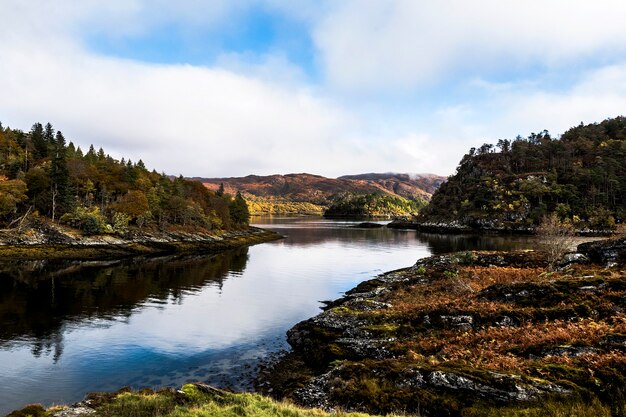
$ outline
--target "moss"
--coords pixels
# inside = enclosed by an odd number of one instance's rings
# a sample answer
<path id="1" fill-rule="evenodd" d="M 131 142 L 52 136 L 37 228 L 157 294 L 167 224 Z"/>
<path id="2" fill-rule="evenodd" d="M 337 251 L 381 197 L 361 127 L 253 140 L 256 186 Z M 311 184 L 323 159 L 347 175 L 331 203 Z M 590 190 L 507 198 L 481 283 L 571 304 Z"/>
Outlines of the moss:
<path id="1" fill-rule="evenodd" d="M 6 417 L 49 417 L 50 415 L 44 407 L 38 404 L 32 404 L 34 405 L 29 405 L 19 410 L 14 411 L 8 414 Z"/>
<path id="2" fill-rule="evenodd" d="M 400 326 L 394 323 L 384 323 L 380 324 L 375 324 L 369 325 L 364 327 L 364 329 L 369 331 L 379 336 L 390 336 L 396 333 L 399 327 Z"/>

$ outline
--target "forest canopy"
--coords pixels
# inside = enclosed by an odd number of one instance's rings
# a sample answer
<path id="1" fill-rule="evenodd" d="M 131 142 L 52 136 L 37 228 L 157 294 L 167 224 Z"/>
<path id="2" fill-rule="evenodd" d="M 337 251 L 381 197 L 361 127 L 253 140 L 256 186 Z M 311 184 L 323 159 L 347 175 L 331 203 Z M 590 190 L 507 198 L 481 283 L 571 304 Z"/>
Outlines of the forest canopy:
<path id="1" fill-rule="evenodd" d="M 533 133 L 526 138 L 500 139 L 496 145 L 485 144 L 478 148 L 472 148 L 462 159 L 455 174 L 450 177 L 433 196 L 430 204 L 421 213 L 420 221 L 436 221 L 443 220 L 456 221 L 473 227 L 498 226 L 522 226 L 533 227 L 539 224 L 545 215 L 555 212 L 562 221 L 570 222 L 579 228 L 612 229 L 626 217 L 626 118 L 621 116 L 592 124 L 576 126 L 563 133 L 560 138 L 552 137 L 548 131 Z"/>
<path id="2" fill-rule="evenodd" d="M 29 132 L 3 127 L 0 122 L 0 225 L 7 228 L 28 215 L 40 216 L 78 228 L 87 234 L 110 233 L 124 233 L 128 227 L 149 228 L 191 227 L 212 230 L 223 230 L 247 226 L 249 218 L 247 207 L 241 196 L 234 197 L 206 189 L 201 183 L 179 177 L 175 178 L 147 169 L 142 161 L 118 160 L 111 157 L 101 148 L 96 150 L 92 144 L 86 152 L 66 140 L 62 132 L 55 130 L 51 124 L 35 123 Z"/>

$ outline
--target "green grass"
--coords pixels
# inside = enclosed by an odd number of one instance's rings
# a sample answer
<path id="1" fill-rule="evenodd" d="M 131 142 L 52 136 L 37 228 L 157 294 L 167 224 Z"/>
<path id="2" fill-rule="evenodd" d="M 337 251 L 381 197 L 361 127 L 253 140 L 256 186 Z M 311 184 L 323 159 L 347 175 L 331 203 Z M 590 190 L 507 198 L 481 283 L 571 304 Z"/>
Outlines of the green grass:
<path id="1" fill-rule="evenodd" d="M 165 390 L 158 392 L 147 390 L 136 392 L 121 392 L 117 394 L 92 394 L 88 397 L 97 412 L 90 416 L 98 417 L 369 417 L 365 414 L 337 412 L 330 413 L 317 409 L 304 409 L 287 402 L 279 402 L 260 395 L 247 393 L 239 394 L 230 393 L 203 386 L 190 384 L 183 386 L 182 391 Z M 47 410 L 37 405 L 31 405 L 12 413 L 6 417 L 51 417 L 59 408 Z"/>
<path id="2" fill-rule="evenodd" d="M 245 393 L 235 394 L 192 384 L 184 385 L 181 391 L 165 390 L 158 392 L 147 390 L 136 392 L 121 392 L 117 394 L 102 394 L 90 395 L 91 405 L 97 412 L 92 417 L 369 417 L 368 414 L 343 412 L 339 411 L 329 413 L 318 409 L 305 409 L 287 402 L 281 402 L 256 394 Z M 611 410 L 596 399 L 586 401 L 578 397 L 565 397 L 515 405 L 501 405 L 479 402 L 461 412 L 461 417 L 611 417 Z M 47 410 L 37 405 L 31 405 L 12 413 L 6 417 L 50 417 L 62 408 L 57 407 Z M 411 417 L 422 417 L 419 412 Z M 399 416 L 394 414 L 387 417 Z"/>

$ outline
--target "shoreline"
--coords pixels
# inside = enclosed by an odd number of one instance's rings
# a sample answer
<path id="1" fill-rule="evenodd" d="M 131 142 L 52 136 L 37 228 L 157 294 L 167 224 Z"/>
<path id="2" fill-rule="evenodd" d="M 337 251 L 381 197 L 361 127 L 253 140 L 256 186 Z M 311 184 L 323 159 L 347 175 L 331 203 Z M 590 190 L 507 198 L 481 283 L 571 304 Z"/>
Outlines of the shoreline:
<path id="1" fill-rule="evenodd" d="M 292 327 L 287 338 L 293 350 L 264 372 L 257 384 L 258 392 L 278 399 L 288 398 L 300 406 L 384 414 L 401 411 L 429 415 L 473 416 L 488 415 L 527 415 L 524 410 L 540 410 L 547 405 L 565 410 L 587 408 L 592 416 L 623 406 L 621 392 L 626 386 L 626 327 L 622 328 L 622 312 L 615 294 L 626 290 L 626 238 L 580 244 L 576 255 L 566 256 L 554 269 L 539 251 L 492 252 L 461 252 L 424 258 L 412 266 L 384 273 L 359 284 L 337 300 L 328 302 L 321 313 Z"/>
<path id="2" fill-rule="evenodd" d="M 116 259 L 142 255 L 158 255 L 204 253 L 212 254 L 225 250 L 281 239 L 281 235 L 275 232 L 251 226 L 245 229 L 225 232 L 217 234 L 205 232 L 141 232 L 128 237 L 121 237 L 109 235 L 83 236 L 72 233 L 66 229 L 48 227 L 37 231 L 30 230 L 21 234 L 2 232 L 0 236 L 0 260 L 38 260 L 42 259 L 55 260 L 101 260 Z"/>
<path id="3" fill-rule="evenodd" d="M 412 266 L 384 273 L 360 283 L 340 298 L 327 304 L 320 314 L 297 324 L 288 331 L 288 340 L 294 349 L 273 368 L 264 371 L 265 377 L 256 386 L 258 393 L 281 400 L 286 398 L 305 408 L 340 409 L 381 414 L 392 412 L 442 412 L 454 416 L 465 416 L 465 409 L 476 413 L 471 416 L 491 415 L 491 410 L 525 409 L 549 404 L 555 407 L 585 407 L 597 415 L 612 406 L 611 399 L 619 394 L 610 380 L 626 380 L 626 373 L 610 368 L 592 369 L 595 377 L 590 380 L 584 375 L 587 370 L 573 367 L 566 375 L 558 360 L 576 360 L 608 349 L 626 352 L 626 332 L 608 331 L 598 337 L 600 342 L 589 346 L 563 341 L 532 346 L 522 353 L 521 361 L 534 360 L 537 371 L 518 372 L 510 369 L 495 369 L 468 363 L 486 352 L 466 353 L 452 349 L 450 355 L 460 355 L 461 359 L 449 360 L 431 351 L 429 355 L 412 344 L 408 350 L 399 345 L 416 334 L 427 340 L 433 331 L 437 339 L 445 341 L 467 338 L 486 329 L 514 332 L 525 329 L 524 320 L 537 327 L 552 321 L 557 324 L 577 323 L 593 326 L 617 313 L 593 299 L 626 287 L 626 277 L 619 268 L 605 265 L 618 261 L 624 266 L 626 238 L 609 243 L 605 241 L 580 245 L 579 250 L 584 257 L 573 257 L 558 266 L 562 271 L 547 273 L 548 261 L 535 251 L 503 252 L 461 252 L 424 258 Z M 431 287 L 460 299 L 501 304 L 500 309 L 481 310 L 453 299 L 451 305 L 415 301 L 422 306 L 412 312 L 393 310 L 404 301 L 393 297 L 416 290 L 422 291 Z M 486 274 L 490 281 L 500 271 L 503 275 L 498 282 L 474 288 L 473 276 Z M 566 300 L 554 307 L 556 293 Z"/>
<path id="4" fill-rule="evenodd" d="M 391 229 L 415 230 L 419 232 L 445 234 L 475 234 L 498 235 L 536 235 L 536 228 L 519 226 L 509 227 L 473 227 L 461 224 L 457 222 L 430 222 L 422 223 L 395 219 L 385 226 Z M 606 230 L 598 230 L 583 229 L 574 231 L 576 236 L 585 237 L 612 237 L 619 236 L 621 232 Z"/>

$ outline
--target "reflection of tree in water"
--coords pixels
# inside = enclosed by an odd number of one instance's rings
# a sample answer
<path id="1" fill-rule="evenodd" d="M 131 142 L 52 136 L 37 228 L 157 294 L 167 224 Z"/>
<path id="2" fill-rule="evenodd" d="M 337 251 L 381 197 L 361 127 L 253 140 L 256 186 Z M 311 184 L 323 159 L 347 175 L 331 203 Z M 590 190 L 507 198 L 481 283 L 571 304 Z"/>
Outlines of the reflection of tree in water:
<path id="1" fill-rule="evenodd" d="M 382 243 L 399 243 L 414 240 L 414 232 L 410 232 L 398 231 L 385 228 L 371 229 L 361 229 L 354 226 L 343 226 L 345 227 L 297 228 L 280 228 L 274 229 L 289 239 L 273 242 L 276 244 L 282 244 L 306 247 L 309 246 L 315 246 L 321 243 L 334 242 L 349 242 L 354 241 L 369 242 L 373 245 L 379 245 Z"/>
<path id="2" fill-rule="evenodd" d="M 532 237 L 526 236 L 517 236 L 513 238 L 509 236 L 487 235 L 464 235 L 421 233 L 411 230 L 397 230 L 384 228 L 372 229 L 362 229 L 349 226 L 344 227 L 300 228 L 285 228 L 277 229 L 281 234 L 286 235 L 288 239 L 275 242 L 275 244 L 281 244 L 307 247 L 329 242 L 350 242 L 357 241 L 374 246 L 379 246 L 383 243 L 394 245 L 418 241 L 424 244 L 435 254 L 469 250 L 509 250 L 531 248 L 534 241 Z"/>
<path id="3" fill-rule="evenodd" d="M 416 233 L 416 239 L 426 243 L 433 254 L 439 254 L 462 251 L 475 250 L 489 251 L 502 250 L 506 250 L 529 249 L 536 245 L 536 241 L 533 237 L 527 236 L 517 236 L 513 238 L 510 236 L 486 235 L 473 235 L 469 234 L 465 235 L 440 234 L 426 233 Z"/>
<path id="4" fill-rule="evenodd" d="M 248 258 L 248 248 L 242 248 L 211 256 L 194 256 L 150 258 L 135 258 L 121 261 L 101 262 L 0 262 L 0 348 L 11 344 L 18 340 L 28 340 L 32 345 L 32 353 L 36 356 L 52 354 L 55 362 L 59 359 L 63 351 L 63 327 L 69 323 L 85 323 L 95 318 L 114 319 L 130 317 L 135 309 L 147 300 L 158 304 L 181 303 L 186 294 L 196 292 L 210 284 L 221 288 L 229 272 L 241 273 L 245 269 Z"/>

